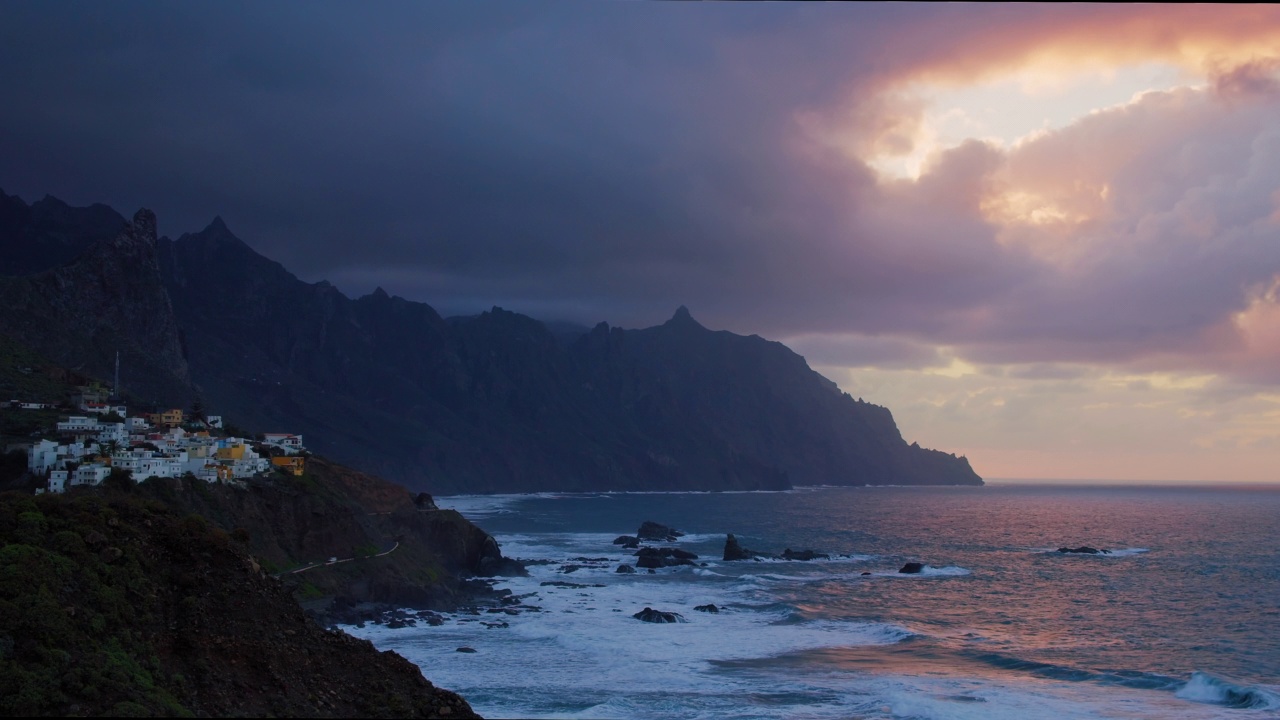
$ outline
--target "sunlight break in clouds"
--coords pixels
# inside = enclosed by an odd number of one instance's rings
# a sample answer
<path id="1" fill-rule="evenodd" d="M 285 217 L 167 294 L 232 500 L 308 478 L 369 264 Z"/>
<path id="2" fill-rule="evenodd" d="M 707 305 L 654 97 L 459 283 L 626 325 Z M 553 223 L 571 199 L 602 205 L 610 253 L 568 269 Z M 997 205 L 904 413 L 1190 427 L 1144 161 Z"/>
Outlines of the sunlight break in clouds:
<path id="1" fill-rule="evenodd" d="M 985 293 L 947 296 L 944 286 L 914 285 L 939 301 L 930 320 L 873 330 L 875 348 L 899 348 L 906 363 L 859 353 L 856 334 L 844 334 L 845 364 L 833 344 L 797 336 L 851 393 L 892 406 L 909 438 L 930 438 L 946 449 L 967 453 L 994 476 L 1278 480 L 1270 455 L 1280 444 L 1280 415 L 1268 389 L 1280 380 L 1280 84 L 1276 12 L 1237 7 L 1214 19 L 1200 9 L 1154 18 L 1145 30 L 1122 18 L 1085 36 L 1088 19 L 1032 29 L 1023 40 L 984 38 L 888 78 L 854 110 L 800 112 L 796 123 L 809 138 L 874 171 L 877 197 L 860 219 L 875 241 L 928 264 L 947 257 L 985 257 L 991 282 Z M 1055 361 L 1077 368 L 1069 379 L 1020 377 L 1017 369 Z M 1129 9 L 1149 15 L 1171 9 Z"/>

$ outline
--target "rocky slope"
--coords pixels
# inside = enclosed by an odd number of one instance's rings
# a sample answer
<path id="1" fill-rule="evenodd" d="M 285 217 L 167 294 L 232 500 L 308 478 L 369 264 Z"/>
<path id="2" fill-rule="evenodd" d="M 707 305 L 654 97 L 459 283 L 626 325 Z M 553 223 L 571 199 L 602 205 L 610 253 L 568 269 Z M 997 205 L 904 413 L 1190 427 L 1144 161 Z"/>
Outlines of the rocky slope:
<path id="1" fill-rule="evenodd" d="M 94 495 L 29 497 L 7 494 L 0 496 L 0 711 L 4 715 L 161 715 L 361 717 L 475 717 L 465 700 L 426 681 L 417 667 L 392 652 L 378 652 L 370 643 L 319 627 L 305 615 L 280 583 L 265 573 L 236 539 L 197 516 L 178 514 L 161 504 L 130 497 Z"/>
<path id="2" fill-rule="evenodd" d="M 198 480 L 154 479 L 141 483 L 134 492 L 185 512 L 199 514 L 220 528 L 244 539 L 246 549 L 311 608 L 323 614 L 337 597 L 345 604 L 369 602 L 444 609 L 469 601 L 475 588 L 463 578 L 511 570 L 494 539 L 453 510 L 438 510 L 430 503 L 419 506 L 405 488 L 313 456 L 303 477 L 278 474 L 248 481 L 246 488 L 208 484 Z M 334 557 L 351 561 L 330 565 L 325 562 Z M 295 574 L 287 571 L 314 565 L 311 569 Z"/>
<path id="3" fill-rule="evenodd" d="M 122 385 L 132 394 L 159 402 L 185 404 L 192 396 L 192 385 L 181 343 L 180 330 L 166 289 L 161 281 L 156 254 L 156 219 L 154 213 L 144 209 L 137 212 L 132 222 L 120 227 L 113 236 L 90 243 L 75 261 L 29 276 L 0 278 L 0 304 L 6 308 L 0 315 L 0 334 L 8 335 L 64 367 L 105 378 L 112 378 L 117 351 L 121 355 Z"/>

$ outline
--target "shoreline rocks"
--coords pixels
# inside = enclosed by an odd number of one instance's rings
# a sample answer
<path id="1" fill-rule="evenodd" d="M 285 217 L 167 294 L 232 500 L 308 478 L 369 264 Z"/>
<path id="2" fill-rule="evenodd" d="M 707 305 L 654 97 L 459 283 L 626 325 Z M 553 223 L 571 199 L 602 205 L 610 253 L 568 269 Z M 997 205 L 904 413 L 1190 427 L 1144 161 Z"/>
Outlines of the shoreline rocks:
<path id="1" fill-rule="evenodd" d="M 651 521 L 646 520 L 642 524 L 636 534 L 637 540 L 644 540 L 674 542 L 685 534 L 673 528 Z"/>
<path id="2" fill-rule="evenodd" d="M 633 614 L 633 617 L 642 621 L 660 624 L 669 623 L 682 623 L 687 622 L 683 617 L 677 613 L 671 612 L 666 612 L 655 610 L 649 607 L 645 607 L 642 611 Z"/>
<path id="3" fill-rule="evenodd" d="M 915 562 L 907 562 L 897 571 L 901 574 L 921 574 L 925 566 L 923 563 Z"/>
<path id="4" fill-rule="evenodd" d="M 1099 549 L 1087 546 L 1080 546 L 1075 548 L 1063 547 L 1058 548 L 1057 552 L 1064 554 L 1111 554 L 1111 551 L 1106 549 Z"/>
<path id="5" fill-rule="evenodd" d="M 760 554 L 745 548 L 741 546 L 734 535 L 730 532 L 727 536 L 723 554 L 723 561 L 752 560 L 757 559 Z"/>
<path id="6" fill-rule="evenodd" d="M 808 561 L 820 558 L 823 559 L 830 559 L 829 554 L 819 553 L 811 549 L 807 549 L 800 551 L 794 551 L 787 547 L 782 554 L 782 559 L 797 561 Z"/>

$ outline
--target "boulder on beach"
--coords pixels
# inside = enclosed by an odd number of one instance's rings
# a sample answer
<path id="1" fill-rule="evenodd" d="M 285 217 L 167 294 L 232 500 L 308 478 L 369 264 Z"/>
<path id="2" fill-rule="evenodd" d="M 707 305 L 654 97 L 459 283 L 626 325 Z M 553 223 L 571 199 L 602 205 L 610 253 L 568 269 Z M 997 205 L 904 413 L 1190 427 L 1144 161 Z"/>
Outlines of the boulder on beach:
<path id="1" fill-rule="evenodd" d="M 654 540 L 672 542 L 685 534 L 673 528 L 650 521 L 644 521 L 637 532 L 636 537 L 640 540 Z"/>
<path id="2" fill-rule="evenodd" d="M 633 617 L 645 622 L 658 623 L 680 623 L 687 622 L 682 616 L 677 613 L 671 612 L 666 612 L 655 610 L 649 607 L 645 607 L 642 611 L 635 613 Z"/>
<path id="3" fill-rule="evenodd" d="M 915 562 L 908 562 L 902 566 L 898 572 L 902 574 L 918 574 L 922 572 L 925 566 L 923 563 Z"/>
<path id="4" fill-rule="evenodd" d="M 755 559 L 759 554 L 741 546 L 734 535 L 730 533 L 727 537 L 724 549 L 723 558 L 724 561 L 731 561 L 751 559 Z"/>
<path id="5" fill-rule="evenodd" d="M 1058 553 L 1083 554 L 1110 554 L 1110 551 L 1105 549 L 1099 549 L 1087 546 L 1080 546 L 1075 548 L 1061 547 L 1057 550 Z"/>

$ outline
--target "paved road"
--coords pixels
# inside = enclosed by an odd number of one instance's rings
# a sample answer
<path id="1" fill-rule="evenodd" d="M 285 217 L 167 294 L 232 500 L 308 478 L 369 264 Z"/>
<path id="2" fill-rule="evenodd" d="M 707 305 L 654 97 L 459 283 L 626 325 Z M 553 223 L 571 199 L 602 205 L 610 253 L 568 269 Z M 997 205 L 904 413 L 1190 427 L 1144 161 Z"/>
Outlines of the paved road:
<path id="1" fill-rule="evenodd" d="M 326 561 L 318 562 L 293 570 L 275 575 L 280 577 L 286 574 L 297 574 L 318 567 L 348 562 L 360 559 L 367 559 L 385 556 L 395 551 L 400 545 L 398 540 L 389 550 L 366 558 L 353 557 L 340 559 L 334 559 Z"/>

